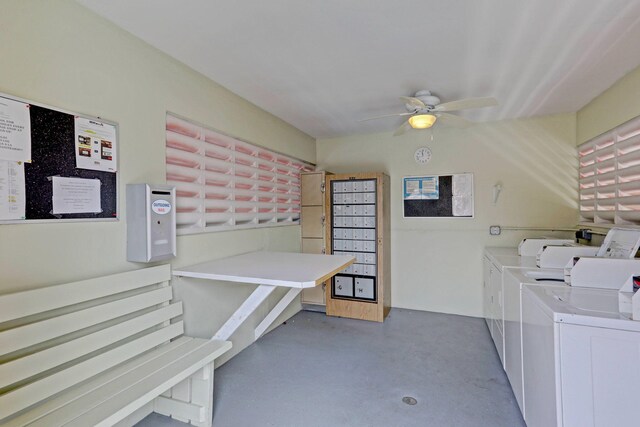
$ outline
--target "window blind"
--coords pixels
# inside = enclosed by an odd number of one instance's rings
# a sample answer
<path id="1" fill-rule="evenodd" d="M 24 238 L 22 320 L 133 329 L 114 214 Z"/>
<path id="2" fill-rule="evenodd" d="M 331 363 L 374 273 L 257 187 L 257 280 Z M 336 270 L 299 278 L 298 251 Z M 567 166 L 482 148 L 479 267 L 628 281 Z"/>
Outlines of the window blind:
<path id="1" fill-rule="evenodd" d="M 297 159 L 234 138 L 167 113 L 166 122 L 166 182 L 176 187 L 177 208 L 177 229 L 180 234 L 185 234 L 233 229 L 298 224 L 300 217 L 300 172 L 314 170 L 312 165 Z"/>
<path id="2" fill-rule="evenodd" d="M 596 224 L 609 224 L 640 225 L 640 117 L 637 117 L 583 144 L 578 147 L 579 165 L 580 214 L 582 223 Z"/>

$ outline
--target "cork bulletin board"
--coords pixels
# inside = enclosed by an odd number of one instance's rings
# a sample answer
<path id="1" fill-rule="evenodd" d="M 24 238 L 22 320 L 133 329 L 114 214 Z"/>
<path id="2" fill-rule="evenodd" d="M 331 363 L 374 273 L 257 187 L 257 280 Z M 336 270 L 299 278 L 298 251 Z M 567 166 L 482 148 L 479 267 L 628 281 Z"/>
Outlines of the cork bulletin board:
<path id="1" fill-rule="evenodd" d="M 408 218 L 474 218 L 473 174 L 469 173 L 462 173 L 458 174 L 403 177 L 403 217 Z"/>
<path id="2" fill-rule="evenodd" d="M 0 93 L 0 223 L 58 222 L 71 221 L 114 221 L 118 219 L 118 125 L 100 118 L 66 111 Z"/>

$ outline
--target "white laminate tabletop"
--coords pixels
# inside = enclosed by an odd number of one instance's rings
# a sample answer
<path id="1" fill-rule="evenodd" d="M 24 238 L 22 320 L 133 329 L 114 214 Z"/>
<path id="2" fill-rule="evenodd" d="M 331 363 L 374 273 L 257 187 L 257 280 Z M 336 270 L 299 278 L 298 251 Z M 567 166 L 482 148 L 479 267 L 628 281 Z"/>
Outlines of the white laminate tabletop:
<path id="1" fill-rule="evenodd" d="M 350 265 L 355 261 L 355 257 L 344 255 L 329 255 L 277 252 L 258 251 L 174 269 L 171 274 L 178 276 L 227 281 L 298 288 L 309 288 L 320 284 Z"/>

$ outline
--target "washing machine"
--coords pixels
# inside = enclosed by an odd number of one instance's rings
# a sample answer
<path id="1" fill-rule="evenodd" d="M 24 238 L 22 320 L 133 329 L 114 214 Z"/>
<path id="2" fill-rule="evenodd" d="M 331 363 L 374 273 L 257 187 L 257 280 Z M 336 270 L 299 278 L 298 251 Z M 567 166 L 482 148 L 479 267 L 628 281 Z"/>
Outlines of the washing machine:
<path id="1" fill-rule="evenodd" d="M 526 284 L 522 291 L 522 324 L 523 390 L 526 413 L 525 421 L 529 427 L 549 427 L 553 426 L 572 427 L 620 427 L 640 425 L 640 418 L 633 398 L 640 394 L 640 322 L 631 320 L 628 315 L 620 312 L 618 290 L 562 286 L 538 286 Z"/>
<path id="2" fill-rule="evenodd" d="M 505 343 L 504 362 L 506 372 L 522 414 L 526 421 L 526 411 L 524 395 L 522 352 L 521 313 L 522 309 L 521 292 L 524 285 L 546 287 L 568 287 L 563 281 L 563 269 L 549 270 L 544 270 L 537 268 L 506 269 L 504 277 L 504 339 Z"/>

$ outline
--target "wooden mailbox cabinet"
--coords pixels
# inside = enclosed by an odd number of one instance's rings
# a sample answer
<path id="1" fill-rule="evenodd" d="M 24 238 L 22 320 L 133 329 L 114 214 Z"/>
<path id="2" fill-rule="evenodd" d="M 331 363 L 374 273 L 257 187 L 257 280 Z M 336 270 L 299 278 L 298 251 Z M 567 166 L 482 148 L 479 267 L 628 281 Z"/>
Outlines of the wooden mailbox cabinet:
<path id="1" fill-rule="evenodd" d="M 383 322 L 389 312 L 391 305 L 390 270 L 390 223 L 389 200 L 390 183 L 389 176 L 382 173 L 331 174 L 325 177 L 326 189 L 324 196 L 325 200 L 325 239 L 329 253 L 353 255 L 356 259 L 355 263 L 335 276 L 327 285 L 325 295 L 327 315 Z"/>
<path id="2" fill-rule="evenodd" d="M 325 240 L 325 179 L 330 173 L 323 171 L 301 173 L 301 218 L 302 240 L 302 252 L 306 253 L 323 254 L 328 252 Z M 302 291 L 302 301 L 305 309 L 316 311 L 325 311 L 325 290 L 326 284 L 307 289 Z"/>

